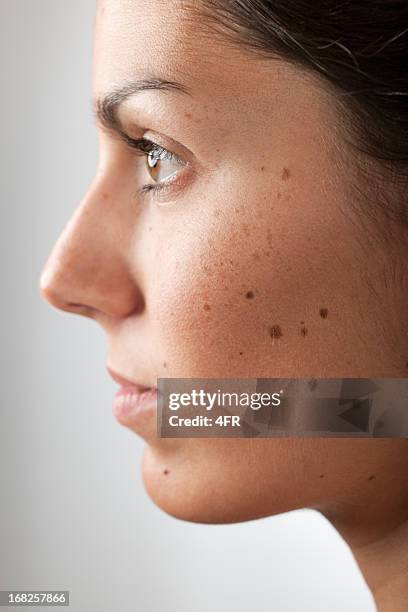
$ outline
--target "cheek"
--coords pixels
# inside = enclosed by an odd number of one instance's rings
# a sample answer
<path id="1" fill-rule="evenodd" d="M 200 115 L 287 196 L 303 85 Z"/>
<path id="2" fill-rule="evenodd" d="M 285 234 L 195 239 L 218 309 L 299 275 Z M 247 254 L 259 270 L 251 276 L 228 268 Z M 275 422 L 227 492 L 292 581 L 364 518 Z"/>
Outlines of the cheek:
<path id="1" fill-rule="evenodd" d="M 263 232 L 236 213 L 236 219 L 218 217 L 216 210 L 214 215 L 207 216 L 204 224 L 202 218 L 195 226 L 201 230 L 177 230 L 178 241 L 167 248 L 165 258 L 157 267 L 161 271 L 158 280 L 152 288 L 150 307 L 158 337 L 158 345 L 166 354 L 166 361 L 171 368 L 172 375 L 213 377 L 227 376 L 233 371 L 242 371 L 249 352 L 257 351 L 268 338 L 264 322 L 266 318 L 266 290 L 270 277 L 269 258 L 273 253 Z M 262 335 L 259 330 L 262 326 L 265 328 Z M 257 248 L 253 248 L 253 242 L 257 242 Z M 257 238 L 250 232 L 259 234 Z"/>
<path id="2" fill-rule="evenodd" d="M 353 337 L 363 323 L 355 306 L 356 287 L 361 287 L 360 252 L 347 218 L 340 210 L 341 196 L 335 188 L 322 191 L 320 184 L 299 170 L 284 167 L 275 170 L 264 180 L 223 181 L 230 189 L 207 191 L 205 199 L 198 195 L 194 203 L 186 202 L 165 219 L 164 215 L 156 219 L 161 238 L 156 247 L 155 277 L 149 288 L 150 319 L 162 359 L 174 377 L 274 377 L 331 376 L 341 375 L 357 357 L 356 347 L 349 343 L 350 351 L 339 349 L 339 337 Z M 333 358 L 328 364 L 327 354 Z"/>
<path id="3" fill-rule="evenodd" d="M 152 323 L 162 357 L 174 377 L 210 377 L 288 375 L 288 369 L 296 362 L 295 376 L 299 376 L 298 354 L 315 353 L 323 321 L 319 314 L 321 308 L 328 308 L 329 294 L 333 296 L 333 248 L 327 247 L 337 243 L 331 235 L 333 223 L 328 224 L 320 210 L 324 204 L 311 193 L 309 200 L 290 194 L 266 197 L 260 192 L 246 197 L 236 193 L 222 203 L 222 210 L 216 205 L 206 204 L 205 214 L 196 213 L 194 220 L 180 210 L 180 220 L 169 232 L 178 240 L 165 240 L 166 231 L 161 242 L 166 248 L 158 248 L 155 268 L 158 274 L 148 296 Z M 338 275 L 334 274 L 337 287 Z"/>

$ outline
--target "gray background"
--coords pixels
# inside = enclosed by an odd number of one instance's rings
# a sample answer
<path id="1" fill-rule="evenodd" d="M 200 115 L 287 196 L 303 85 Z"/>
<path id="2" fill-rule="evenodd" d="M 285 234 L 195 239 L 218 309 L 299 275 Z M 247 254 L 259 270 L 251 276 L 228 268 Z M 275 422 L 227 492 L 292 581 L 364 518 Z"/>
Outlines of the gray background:
<path id="1" fill-rule="evenodd" d="M 144 492 L 139 467 L 143 443 L 118 425 L 111 414 L 111 400 L 116 387 L 105 372 L 106 347 L 103 332 L 88 320 L 60 313 L 43 303 L 37 289 L 39 273 L 51 246 L 80 199 L 95 168 L 96 141 L 91 110 L 90 75 L 94 2 L 83 0 L 0 0 L 1 122 L 1 264 L 2 302 L 0 473 L 1 497 L 0 545 L 0 589 L 70 589 L 72 610 L 76 612 L 162 612 L 243 612 L 248 610 L 286 612 L 374 612 L 374 602 L 347 546 L 327 521 L 312 511 L 302 510 L 255 522 L 228 526 L 200 526 L 175 520 L 155 507 Z"/>

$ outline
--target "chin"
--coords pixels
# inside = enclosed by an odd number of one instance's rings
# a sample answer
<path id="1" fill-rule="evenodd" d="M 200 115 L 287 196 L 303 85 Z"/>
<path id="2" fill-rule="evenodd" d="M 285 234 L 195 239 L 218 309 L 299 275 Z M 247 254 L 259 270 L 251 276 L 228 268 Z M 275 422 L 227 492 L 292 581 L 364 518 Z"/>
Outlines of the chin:
<path id="1" fill-rule="evenodd" d="M 168 514 L 180 520 L 202 523 L 211 523 L 230 522 L 226 517 L 222 517 L 213 510 L 210 491 L 204 491 L 202 487 L 197 486 L 197 482 L 192 482 L 194 477 L 188 464 L 184 466 L 170 454 L 162 452 L 147 446 L 144 453 L 142 467 L 143 482 L 148 495 L 157 506 Z"/>
<path id="2" fill-rule="evenodd" d="M 178 519 L 191 522 L 210 524 L 223 524 L 247 521 L 285 512 L 292 509 L 277 496 L 274 500 L 269 491 L 268 499 L 261 493 L 259 498 L 251 490 L 254 481 L 251 475 L 243 474 L 241 479 L 239 470 L 232 474 L 218 465 L 216 469 L 210 464 L 192 462 L 185 456 L 181 458 L 179 453 L 174 453 L 147 446 L 144 453 L 142 465 L 142 475 L 145 488 L 149 496 L 158 507 L 168 514 Z"/>

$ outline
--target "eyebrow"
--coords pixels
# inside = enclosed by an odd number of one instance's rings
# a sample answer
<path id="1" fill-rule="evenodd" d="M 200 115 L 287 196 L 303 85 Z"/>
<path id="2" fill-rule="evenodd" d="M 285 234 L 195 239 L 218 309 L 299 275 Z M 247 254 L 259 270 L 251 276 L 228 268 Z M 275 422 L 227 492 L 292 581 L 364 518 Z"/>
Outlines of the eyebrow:
<path id="1" fill-rule="evenodd" d="M 118 109 L 128 98 L 138 93 L 149 90 L 164 91 L 175 91 L 182 94 L 191 96 L 190 90 L 184 85 L 175 81 L 172 81 L 159 78 L 152 78 L 148 79 L 132 81 L 114 89 L 96 100 L 94 104 L 94 113 L 99 124 L 107 130 L 112 130 L 122 134 L 122 129 L 117 114 Z"/>

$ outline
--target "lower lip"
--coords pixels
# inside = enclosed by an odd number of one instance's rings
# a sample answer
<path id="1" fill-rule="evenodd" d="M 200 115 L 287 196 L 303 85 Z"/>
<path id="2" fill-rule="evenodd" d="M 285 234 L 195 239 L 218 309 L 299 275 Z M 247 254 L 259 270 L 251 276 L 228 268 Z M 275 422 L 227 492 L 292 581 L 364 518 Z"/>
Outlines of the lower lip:
<path id="1" fill-rule="evenodd" d="M 137 415 L 156 408 L 157 402 L 157 389 L 153 388 L 142 390 L 132 386 L 123 386 L 116 394 L 114 399 L 113 408 L 114 413 L 117 418 L 122 419 L 130 418 L 133 420 Z"/>

